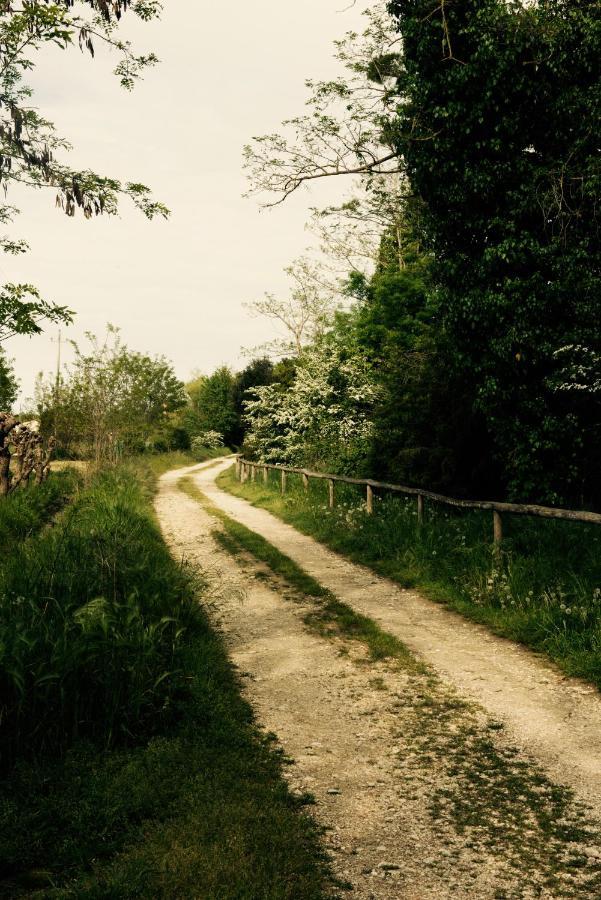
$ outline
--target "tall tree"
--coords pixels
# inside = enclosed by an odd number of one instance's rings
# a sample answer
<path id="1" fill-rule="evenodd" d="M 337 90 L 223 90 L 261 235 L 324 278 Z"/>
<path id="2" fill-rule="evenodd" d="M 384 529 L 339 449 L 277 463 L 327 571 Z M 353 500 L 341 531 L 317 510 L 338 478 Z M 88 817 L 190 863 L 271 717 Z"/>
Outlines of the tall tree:
<path id="1" fill-rule="evenodd" d="M 540 0 L 536 4 L 498 0 L 396 0 L 390 4 L 403 37 L 404 67 L 398 82 L 400 97 L 396 146 L 406 160 L 411 184 L 425 206 L 424 228 L 436 261 L 434 271 L 447 330 L 463 380 L 477 386 L 476 404 L 494 438 L 497 462 L 503 467 L 507 488 L 513 498 L 555 502 L 601 502 L 601 487 L 597 463 L 601 434 L 600 402 L 578 373 L 582 357 L 597 359 L 601 348 L 601 258 L 599 137 L 601 17 L 598 4 L 576 0 Z M 559 389 L 570 380 L 569 370 L 582 390 Z"/>
<path id="2" fill-rule="evenodd" d="M 261 386 L 272 384 L 274 380 L 274 366 L 272 361 L 266 357 L 253 360 L 240 372 L 235 376 L 233 388 L 233 397 L 236 414 L 236 424 L 231 433 L 231 446 L 238 447 L 242 446 L 246 431 L 246 426 L 244 418 L 245 412 L 245 403 L 249 398 L 249 392 L 254 388 Z"/>
<path id="3" fill-rule="evenodd" d="M 192 435 L 210 431 L 217 432 L 223 436 L 224 442 L 228 445 L 232 445 L 237 425 L 237 416 L 234 396 L 235 378 L 229 367 L 221 366 L 208 377 L 199 377 L 195 382 L 188 386 L 188 393 L 191 399 L 193 417 L 187 422 Z"/>
<path id="4" fill-rule="evenodd" d="M 363 33 L 350 32 L 341 40 L 336 42 L 336 58 L 342 66 L 340 76 L 330 80 L 309 80 L 305 82 L 311 93 L 307 101 L 308 113 L 283 122 L 281 132 L 257 137 L 245 148 L 245 163 L 253 194 L 270 195 L 267 205 L 280 203 L 304 185 L 313 181 L 334 176 L 361 176 L 367 181 L 387 175 L 397 175 L 403 168 L 389 123 L 394 116 L 397 103 L 395 80 L 399 72 L 400 40 L 384 4 L 379 2 L 365 13 L 369 22 Z"/>

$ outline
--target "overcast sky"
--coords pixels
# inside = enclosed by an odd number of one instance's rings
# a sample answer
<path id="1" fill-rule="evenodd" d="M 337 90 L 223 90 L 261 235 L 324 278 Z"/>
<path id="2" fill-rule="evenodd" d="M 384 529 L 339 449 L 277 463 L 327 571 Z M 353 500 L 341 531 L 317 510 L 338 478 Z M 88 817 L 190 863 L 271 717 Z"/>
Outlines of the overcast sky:
<path id="1" fill-rule="evenodd" d="M 55 50 L 44 55 L 30 81 L 40 110 L 74 146 L 69 162 L 118 178 L 144 182 L 173 210 L 171 220 L 150 222 L 126 204 L 119 218 L 69 219 L 54 208 L 52 191 L 8 195 L 23 211 L 12 231 L 32 244 L 29 255 L 0 258 L 0 277 L 4 281 L 25 281 L 37 285 L 45 297 L 74 308 L 78 315 L 65 337 L 80 340 L 86 331 L 102 333 L 107 322 L 120 326 L 125 341 L 132 349 L 169 356 L 181 378 L 187 379 L 194 368 L 210 373 L 218 364 L 244 365 L 239 348 L 258 345 L 271 336 L 265 323 L 250 317 L 241 304 L 267 291 L 285 290 L 283 268 L 312 241 L 305 228 L 310 205 L 326 205 L 351 187 L 339 181 L 299 193 L 273 211 L 261 211 L 256 201 L 241 198 L 246 186 L 241 167 L 241 147 L 254 135 L 274 131 L 282 119 L 303 112 L 306 77 L 329 77 L 336 71 L 331 42 L 349 30 L 361 28 L 363 3 L 351 6 L 348 0 L 234 0 L 228 3 L 205 0 L 167 0 L 160 23 L 127 25 L 140 52 L 153 49 L 162 61 L 131 94 L 123 91 L 111 73 L 111 60 Z M 31 395 L 36 372 L 55 366 L 56 328 L 37 338 L 15 338 L 5 346 L 15 361 L 24 396 Z"/>

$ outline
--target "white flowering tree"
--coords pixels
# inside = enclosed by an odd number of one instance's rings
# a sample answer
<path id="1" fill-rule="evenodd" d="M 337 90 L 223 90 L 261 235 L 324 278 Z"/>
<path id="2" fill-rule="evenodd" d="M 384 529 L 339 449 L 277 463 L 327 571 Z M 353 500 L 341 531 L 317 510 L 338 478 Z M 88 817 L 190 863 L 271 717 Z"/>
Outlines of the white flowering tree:
<path id="1" fill-rule="evenodd" d="M 557 392 L 566 393 L 579 393 L 587 395 L 596 395 L 598 400 L 601 395 L 601 354 L 597 351 L 588 347 L 577 344 L 571 344 L 562 347 L 554 353 L 555 358 L 561 363 L 561 367 L 553 382 L 553 387 Z"/>
<path id="2" fill-rule="evenodd" d="M 370 365 L 353 344 L 350 330 L 343 324 L 349 320 L 345 316 L 336 328 L 311 347 L 305 349 L 299 358 L 294 383 L 287 390 L 278 384 L 255 388 L 253 398 L 245 403 L 248 426 L 247 448 L 258 460 L 356 473 L 364 466 L 372 432 L 371 413 L 378 394 Z"/>

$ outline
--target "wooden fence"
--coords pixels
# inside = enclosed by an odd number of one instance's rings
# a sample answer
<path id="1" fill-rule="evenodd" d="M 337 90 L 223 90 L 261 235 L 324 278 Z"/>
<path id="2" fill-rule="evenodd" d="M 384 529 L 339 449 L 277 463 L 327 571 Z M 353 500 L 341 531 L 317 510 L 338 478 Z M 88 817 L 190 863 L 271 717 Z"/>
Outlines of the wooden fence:
<path id="1" fill-rule="evenodd" d="M 371 480 L 313 472 L 309 470 L 272 464 L 258 463 L 237 456 L 236 471 L 238 480 L 245 482 L 249 480 L 256 481 L 257 473 L 262 473 L 264 482 L 267 484 L 270 470 L 280 472 L 282 495 L 286 492 L 288 474 L 301 475 L 304 488 L 308 490 L 310 478 L 328 482 L 329 507 L 333 508 L 335 504 L 335 484 L 340 483 L 362 486 L 366 488 L 366 511 L 371 515 L 374 511 L 374 496 L 376 492 L 393 492 L 416 497 L 418 525 L 424 522 L 426 500 L 443 505 L 464 509 L 474 509 L 491 511 L 493 518 L 493 540 L 496 545 L 500 545 L 503 539 L 503 515 L 523 515 L 542 518 L 567 520 L 601 525 L 601 514 L 587 511 L 577 511 L 545 506 L 516 504 L 491 501 L 472 501 L 453 498 L 421 489 Z"/>

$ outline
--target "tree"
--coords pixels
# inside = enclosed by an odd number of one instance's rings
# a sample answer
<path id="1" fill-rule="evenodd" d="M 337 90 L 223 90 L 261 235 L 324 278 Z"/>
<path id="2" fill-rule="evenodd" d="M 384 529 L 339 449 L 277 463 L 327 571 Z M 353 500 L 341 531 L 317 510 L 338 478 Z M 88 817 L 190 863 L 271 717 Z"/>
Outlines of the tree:
<path id="1" fill-rule="evenodd" d="M 291 288 L 289 296 L 281 298 L 267 292 L 263 298 L 248 304 L 247 307 L 253 315 L 261 315 L 271 320 L 283 330 L 283 336 L 256 348 L 253 352 L 262 352 L 277 357 L 296 356 L 300 354 L 305 346 L 319 339 L 333 322 L 335 311 L 339 307 L 342 296 L 342 288 L 329 283 L 322 267 L 314 264 L 306 258 L 300 258 L 284 270 L 291 280 Z"/>
<path id="2" fill-rule="evenodd" d="M 191 403 L 190 414 L 186 419 L 192 437 L 202 433 L 213 431 L 222 435 L 226 445 L 232 445 L 237 426 L 237 416 L 234 397 L 235 378 L 228 366 L 221 366 L 211 375 L 207 377 L 202 376 L 187 386 L 188 393 Z"/>
<path id="3" fill-rule="evenodd" d="M 424 207 L 424 234 L 435 259 L 434 273 L 455 368 L 465 384 L 476 384 L 475 406 L 494 440 L 494 456 L 503 471 L 507 491 L 514 499 L 577 503 L 601 501 L 601 485 L 594 459 L 601 435 L 598 404 L 583 404 L 577 392 L 554 389 L 565 363 L 561 347 L 585 347 L 592 355 L 599 355 L 601 328 L 601 257 L 599 217 L 600 176 L 598 150 L 601 18 L 597 4 L 572 0 L 545 0 L 529 4 L 496 0 L 468 0 L 462 3 L 398 0 L 390 4 L 403 37 L 404 65 L 398 84 L 397 152 L 406 158 L 409 178 Z"/>
<path id="4" fill-rule="evenodd" d="M 136 56 L 129 42 L 118 39 L 117 32 L 120 19 L 129 10 L 143 20 L 149 20 L 160 13 L 159 0 L 83 0 L 76 6 L 73 0 L 55 0 L 54 4 L 42 0 L 2 1 L 0 5 L 0 184 L 5 194 L 14 183 L 41 189 L 49 189 L 57 206 L 70 217 L 80 210 L 85 218 L 103 214 L 117 214 L 120 198 L 127 197 L 147 216 L 167 215 L 166 207 L 152 199 L 146 186 L 134 182 L 126 183 L 85 170 L 75 170 L 65 163 L 63 158 L 69 149 L 68 143 L 57 135 L 53 125 L 34 107 L 31 90 L 23 82 L 24 75 L 34 67 L 36 55 L 44 45 L 53 44 L 65 50 L 78 48 L 94 56 L 97 45 L 104 45 L 117 53 L 119 58 L 115 71 L 123 86 L 130 90 L 146 67 L 157 62 L 153 54 Z M 39 334 L 41 321 L 69 322 L 73 314 L 67 308 L 42 300 L 34 286 L 7 284 L 0 291 L 0 342 L 13 334 Z M 5 236 L 0 238 L 0 249 L 7 253 L 22 253 L 28 248 L 25 241 Z M 6 203 L 0 206 L 0 223 L 8 224 L 19 211 Z M 87 16 L 78 10 L 88 10 Z"/>
<path id="5" fill-rule="evenodd" d="M 37 392 L 40 418 L 44 432 L 54 431 L 63 450 L 77 450 L 93 457 L 97 462 L 114 458 L 123 452 L 143 449 L 170 427 L 172 415 L 187 403 L 187 397 L 183 384 L 176 378 L 171 365 L 164 357 L 152 357 L 130 350 L 121 343 L 118 330 L 110 326 L 103 341 L 88 333 L 89 348 L 84 351 L 74 343 L 77 358 L 57 387 L 54 381 L 39 383 Z"/>
<path id="6" fill-rule="evenodd" d="M 245 404 L 249 429 L 246 440 L 247 450 L 260 460 L 321 468 L 330 471 L 356 473 L 365 468 L 372 432 L 372 411 L 378 395 L 371 366 L 357 347 L 352 314 L 339 314 L 334 329 L 305 350 L 296 361 L 294 381 L 290 384 L 279 382 L 254 389 Z"/>
<path id="7" fill-rule="evenodd" d="M 11 409 L 16 399 L 18 391 L 18 383 L 15 377 L 11 363 L 7 358 L 5 354 L 0 349 L 0 410 L 6 411 Z"/>
<path id="8" fill-rule="evenodd" d="M 274 365 L 270 359 L 263 357 L 252 361 L 240 372 L 235 376 L 233 388 L 233 398 L 236 415 L 236 424 L 231 433 L 231 446 L 238 447 L 242 446 L 245 437 L 246 429 L 244 418 L 244 404 L 249 398 L 249 393 L 251 389 L 273 383 L 274 379 Z"/>
<path id="9" fill-rule="evenodd" d="M 251 184 L 251 193 L 275 195 L 279 199 L 269 201 L 267 205 L 281 202 L 304 185 L 322 178 L 341 175 L 362 176 L 368 181 L 374 177 L 402 172 L 402 163 L 389 126 L 397 105 L 396 80 L 399 73 L 400 39 L 383 4 L 379 3 L 366 12 L 369 24 L 361 35 L 351 32 L 336 44 L 336 56 L 344 71 L 338 78 L 328 81 L 306 81 L 311 94 L 307 102 L 310 113 L 283 122 L 283 132 L 256 137 L 245 149 L 245 164 Z"/>

